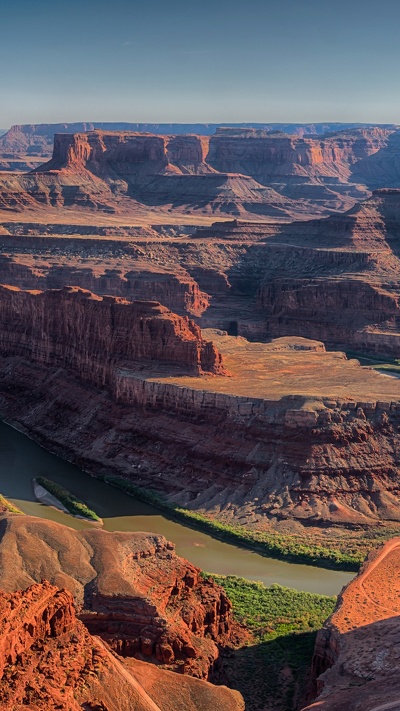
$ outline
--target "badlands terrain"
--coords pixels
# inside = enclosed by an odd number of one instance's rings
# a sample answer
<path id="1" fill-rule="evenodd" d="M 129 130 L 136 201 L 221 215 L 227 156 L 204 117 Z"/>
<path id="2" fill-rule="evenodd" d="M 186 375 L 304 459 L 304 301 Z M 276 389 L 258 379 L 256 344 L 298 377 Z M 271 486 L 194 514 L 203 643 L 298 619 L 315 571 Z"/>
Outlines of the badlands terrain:
<path id="1" fill-rule="evenodd" d="M 96 476 L 154 503 L 191 524 L 286 559 L 356 571 L 369 549 L 400 531 L 400 380 L 396 377 L 400 355 L 400 160 L 400 130 L 395 126 L 294 126 L 222 126 L 188 129 L 159 126 L 79 126 L 15 127 L 0 138 L 0 364 L 0 408 L 1 416 L 50 450 Z M 29 682 L 32 666 L 43 653 L 68 681 L 70 709 L 123 710 L 102 695 L 98 680 L 112 677 L 137 696 L 137 709 L 168 708 L 161 691 L 177 670 L 205 679 L 224 681 L 220 655 L 247 643 L 249 633 L 236 622 L 225 592 L 176 555 L 168 542 L 147 534 L 108 534 L 98 529 L 79 534 L 27 517 L 7 514 L 1 520 L 0 571 L 3 623 L 3 679 L 11 679 L 18 703 L 44 709 L 53 692 L 44 684 L 41 691 Z M 397 544 L 390 543 L 342 595 L 335 613 L 318 637 L 307 699 L 291 694 L 297 704 L 335 711 L 357 684 L 367 700 L 371 682 L 375 696 L 367 711 L 378 711 L 387 665 L 381 649 L 380 616 L 362 602 L 368 580 L 368 600 L 377 595 L 377 574 L 388 580 L 387 563 Z M 243 709 L 239 694 L 194 679 L 173 692 L 183 708 L 198 708 Z M 347 657 L 378 628 L 376 657 L 365 659 L 368 677 L 360 667 L 347 673 Z M 76 656 L 73 671 L 63 668 L 63 644 Z M 39 572 L 30 560 L 32 543 L 42 563 Z M 397 607 L 376 600 L 393 617 Z M 361 603 L 360 623 L 351 612 Z M 17 610 L 9 623 L 7 609 Z M 153 662 L 151 673 L 142 665 Z M 16 634 L 22 646 L 14 649 Z"/>

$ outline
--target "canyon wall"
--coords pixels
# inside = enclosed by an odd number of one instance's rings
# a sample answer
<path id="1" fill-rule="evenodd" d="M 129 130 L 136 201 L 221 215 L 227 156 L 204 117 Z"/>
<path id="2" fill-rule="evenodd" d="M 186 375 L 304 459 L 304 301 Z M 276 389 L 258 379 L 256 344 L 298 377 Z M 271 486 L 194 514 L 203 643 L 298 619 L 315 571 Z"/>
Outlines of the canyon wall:
<path id="1" fill-rule="evenodd" d="M 113 297 L 99 297 L 75 287 L 43 292 L 25 292 L 13 287 L 1 286 L 0 291 L 0 349 L 4 355 L 26 357 L 39 364 L 51 367 L 65 367 L 72 370 L 81 378 L 97 385 L 104 385 L 110 381 L 112 369 L 137 362 L 154 368 L 157 363 L 169 363 L 189 372 L 197 374 L 204 372 L 223 373 L 222 359 L 213 344 L 202 339 L 200 329 L 192 322 L 176 315 L 156 302 L 129 302 Z"/>
<path id="2" fill-rule="evenodd" d="M 210 165 L 223 172 L 237 172 L 250 175 L 263 184 L 291 176 L 310 176 L 314 173 L 322 178 L 328 178 L 345 181 L 350 177 L 352 164 L 373 154 L 386 145 L 392 131 L 387 129 L 375 128 L 346 131 L 320 138 L 301 138 L 276 132 L 271 134 L 254 129 L 238 129 L 220 128 L 210 140 L 210 151 L 207 159 Z"/>
<path id="3" fill-rule="evenodd" d="M 310 279 L 277 280 L 261 288 L 259 296 L 259 304 L 267 315 L 265 324 L 266 332 L 273 336 L 294 335 L 307 335 L 311 338 L 320 338 L 326 343 L 360 352 L 373 353 L 388 357 L 398 357 L 400 353 L 400 322 L 399 293 L 397 289 L 392 291 L 393 285 L 365 282 L 360 279 Z"/>
<path id="4" fill-rule="evenodd" d="M 260 359 L 260 344 L 244 344 L 242 352 L 251 365 L 227 353 L 231 378 L 222 376 L 220 351 L 199 336 L 197 327 L 154 304 L 125 304 L 111 297 L 102 299 L 76 289 L 34 294 L 3 287 L 0 291 L 1 340 L 0 411 L 5 418 L 25 428 L 38 441 L 96 475 L 120 474 L 142 487 L 155 489 L 185 507 L 208 511 L 232 523 L 241 515 L 243 524 L 259 528 L 290 519 L 317 525 L 328 522 L 340 525 L 372 525 L 379 521 L 400 520 L 398 463 L 399 459 L 400 384 L 363 369 L 355 362 L 346 363 L 344 356 L 315 351 L 274 356 L 269 351 Z M 306 395 L 286 394 L 298 392 L 296 372 L 303 381 L 307 371 L 312 386 Z M 283 392 L 273 384 L 282 379 L 282 373 L 293 374 L 293 383 Z M 196 372 L 211 372 L 212 377 L 193 377 Z"/>
<path id="5" fill-rule="evenodd" d="M 374 525 L 377 521 L 399 520 L 398 494 L 400 383 L 363 369 L 354 361 L 347 363 L 343 355 L 291 350 L 287 343 L 276 357 L 273 348 L 215 336 L 218 347 L 203 338 L 198 326 L 153 302 L 129 303 L 114 297 L 102 298 L 76 288 L 37 293 L 4 286 L 0 288 L 0 411 L 5 418 L 21 425 L 38 440 L 96 475 L 120 473 L 140 486 L 154 488 L 186 507 L 213 512 L 227 521 L 235 521 L 240 512 L 243 521 L 255 528 L 294 518 L 301 522 Z M 384 293 L 375 308 L 387 308 L 391 301 Z M 300 394 L 307 377 L 310 385 Z"/>
<path id="6" fill-rule="evenodd" d="M 371 711 L 387 708 L 397 708 L 400 697 L 398 682 L 399 666 L 398 641 L 399 632 L 400 538 L 393 538 L 370 554 L 357 576 L 343 590 L 339 596 L 335 611 L 318 633 L 312 667 L 312 681 L 309 697 L 310 702 L 315 699 L 317 703 L 307 706 L 307 710 L 340 711 L 344 708 Z"/>

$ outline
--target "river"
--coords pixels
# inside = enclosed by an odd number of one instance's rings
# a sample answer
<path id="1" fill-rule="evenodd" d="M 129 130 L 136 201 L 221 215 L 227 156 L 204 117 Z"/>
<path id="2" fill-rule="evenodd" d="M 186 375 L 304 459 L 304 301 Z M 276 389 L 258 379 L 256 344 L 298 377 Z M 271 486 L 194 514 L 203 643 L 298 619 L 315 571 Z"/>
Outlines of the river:
<path id="1" fill-rule="evenodd" d="M 293 564 L 268 558 L 234 545 L 219 541 L 204 533 L 199 532 L 173 521 L 155 508 L 93 478 L 75 466 L 44 449 L 26 436 L 0 421 L 0 492 L 27 514 L 59 522 L 75 529 L 81 529 L 93 525 L 36 502 L 33 494 L 32 479 L 38 476 L 44 476 L 58 482 L 79 498 L 85 501 L 104 521 L 104 528 L 109 531 L 145 531 L 162 534 L 176 545 L 177 553 L 202 569 L 212 573 L 237 575 L 269 585 L 275 583 L 301 590 L 323 594 L 337 594 L 354 574 L 328 570 L 307 565 Z"/>

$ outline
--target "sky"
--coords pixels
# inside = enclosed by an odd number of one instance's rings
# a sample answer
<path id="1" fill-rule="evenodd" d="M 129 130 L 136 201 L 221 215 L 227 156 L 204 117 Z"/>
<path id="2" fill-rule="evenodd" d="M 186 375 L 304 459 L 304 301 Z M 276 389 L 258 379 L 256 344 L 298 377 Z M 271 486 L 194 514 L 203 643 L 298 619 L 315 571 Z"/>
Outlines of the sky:
<path id="1" fill-rule="evenodd" d="M 170 122 L 186 123 L 257 122 L 321 122 L 326 121 L 400 123 L 400 43 L 398 37 L 400 18 L 400 0 L 183 0 L 0 0 L 0 128 L 6 128 L 15 123 L 45 123 L 85 121 Z"/>

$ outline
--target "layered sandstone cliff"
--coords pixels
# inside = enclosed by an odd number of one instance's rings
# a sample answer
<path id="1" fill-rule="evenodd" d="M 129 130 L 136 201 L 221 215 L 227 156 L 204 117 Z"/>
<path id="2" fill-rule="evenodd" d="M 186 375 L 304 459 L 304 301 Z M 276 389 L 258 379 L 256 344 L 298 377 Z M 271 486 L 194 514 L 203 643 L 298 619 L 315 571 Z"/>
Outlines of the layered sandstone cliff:
<path id="1" fill-rule="evenodd" d="M 306 225 L 297 224 L 283 229 L 272 240 L 282 244 L 282 251 L 287 257 L 291 254 L 297 258 L 284 264 L 274 272 L 270 269 L 264 273 L 258 295 L 258 303 L 265 318 L 265 332 L 274 336 L 291 334 L 306 335 L 359 352 L 376 352 L 383 356 L 397 357 L 400 353 L 400 320 L 399 303 L 400 295 L 398 238 L 400 233 L 400 190 L 381 190 L 375 192 L 372 198 L 339 217 L 335 216 L 322 221 L 312 221 Z"/>
<path id="2" fill-rule="evenodd" d="M 201 136 L 211 136 L 222 124 L 169 124 L 123 123 L 119 122 L 105 123 L 98 122 L 88 123 L 80 123 L 13 125 L 0 139 L 0 155 L 14 158 L 23 155 L 36 155 L 51 156 L 55 134 L 92 131 L 96 129 L 110 131 L 122 131 L 149 132 L 155 134 L 168 135 L 197 134 Z M 270 131 L 277 130 L 301 136 L 306 135 L 321 135 L 327 132 L 345 130 L 357 127 L 359 124 L 331 123 L 291 124 L 258 124 L 251 123 L 231 125 L 232 128 L 258 128 Z M 386 126 L 388 130 L 395 126 Z"/>
<path id="3" fill-rule="evenodd" d="M 171 325 L 171 316 L 154 307 L 159 315 L 141 327 L 119 317 L 117 313 L 137 313 L 138 306 L 97 298 L 80 291 L 27 294 L 3 288 L 3 329 L 1 342 L 0 407 L 3 416 L 25 428 L 33 437 L 96 475 L 119 473 L 141 486 L 154 488 L 189 508 L 210 512 L 223 520 L 236 521 L 240 515 L 242 523 L 261 530 L 289 519 L 310 524 L 373 525 L 380 521 L 399 521 L 398 442 L 400 383 L 360 367 L 357 361 L 348 361 L 341 353 L 326 353 L 323 347 L 300 339 L 284 339 L 283 343 L 257 344 L 215 333 L 210 334 L 219 349 L 196 337 L 182 342 Z M 193 375 L 206 362 L 192 359 L 200 351 L 215 370 L 221 368 L 220 351 L 232 377 L 214 374 L 200 377 Z M 50 329 L 44 314 L 59 322 Z M 177 348 L 180 360 L 171 358 L 171 347 Z M 141 357 L 132 341 L 136 330 Z M 143 359 L 150 347 L 155 359 Z M 172 322 L 190 328 L 184 319 Z M 147 333 L 162 341 L 153 343 Z"/>
<path id="4" fill-rule="evenodd" d="M 84 709 L 95 711 L 133 711 L 196 711 L 219 708 L 223 711 L 243 711 L 244 705 L 239 694 L 198 680 L 180 677 L 132 660 L 129 667 L 124 666 L 121 659 L 114 655 L 99 638 L 91 637 L 83 625 L 76 617 L 72 594 L 45 582 L 33 584 L 27 590 L 0 594 L 0 708 L 6 711 L 21 711 L 28 707 L 33 711 L 55 711 L 60 708 L 66 711 L 80 711 Z M 165 688 L 169 691 L 166 699 Z"/>
<path id="5" fill-rule="evenodd" d="M 292 136 L 279 132 L 268 133 L 254 129 L 238 129 L 220 128 L 210 140 L 209 163 L 220 171 L 239 172 L 250 175 L 263 184 L 270 184 L 272 180 L 287 180 L 290 176 L 317 177 L 321 179 L 330 178 L 343 183 L 351 178 L 351 168 L 353 164 L 372 155 L 386 145 L 393 132 L 392 129 L 376 128 L 355 129 L 325 136 L 321 138 Z"/>
<path id="6" fill-rule="evenodd" d="M 75 287 L 66 287 L 62 290 L 52 290 L 44 292 L 26 292 L 14 287 L 1 286 L 0 291 L 0 348 L 3 355 L 26 357 L 41 365 L 52 367 L 63 367 L 74 371 L 78 377 L 97 385 L 111 384 L 115 368 L 135 363 L 144 365 L 168 363 L 192 373 L 224 373 L 222 358 L 211 342 L 204 341 L 199 328 L 192 322 L 176 315 L 156 302 L 129 302 L 113 297 L 100 297 Z"/>
<path id="7" fill-rule="evenodd" d="M 159 535 L 139 533 L 110 533 L 99 530 L 77 532 L 55 523 L 27 516 L 16 516 L 1 520 L 0 570 L 0 587 L 9 593 L 24 588 L 44 577 L 54 584 L 68 589 L 74 596 L 80 618 L 91 633 L 101 637 L 119 654 L 161 664 L 167 668 L 202 678 L 210 677 L 218 663 L 220 648 L 246 640 L 246 635 L 233 620 L 231 605 L 223 590 L 210 581 L 202 578 L 198 569 L 176 555 L 173 545 Z"/>
<path id="8" fill-rule="evenodd" d="M 400 664 L 398 651 L 400 612 L 399 598 L 400 584 L 400 539 L 396 538 L 389 541 L 370 555 L 358 575 L 341 593 L 335 611 L 318 635 L 314 654 L 312 674 L 313 687 L 309 696 L 317 701 L 306 708 L 318 711 L 341 711 L 345 708 L 355 711 L 372 711 L 389 708 L 396 709 L 400 703 L 400 693 L 398 679 Z"/>

